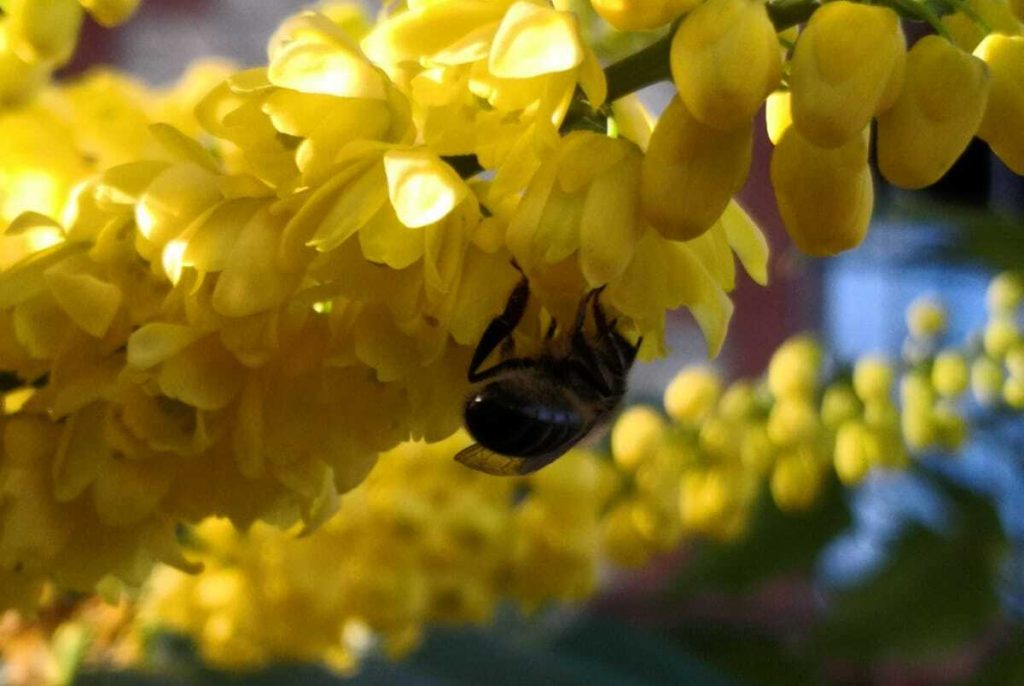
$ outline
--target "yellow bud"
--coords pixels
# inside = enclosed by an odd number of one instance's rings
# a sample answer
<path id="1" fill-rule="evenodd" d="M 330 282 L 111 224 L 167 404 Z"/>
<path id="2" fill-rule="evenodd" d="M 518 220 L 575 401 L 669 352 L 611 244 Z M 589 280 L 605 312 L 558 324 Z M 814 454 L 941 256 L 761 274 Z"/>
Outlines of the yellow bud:
<path id="1" fill-rule="evenodd" d="M 23 60 L 31 62 L 50 62 L 61 65 L 71 57 L 76 43 L 83 12 L 78 0 L 8 0 L 6 4 L 8 35 L 14 50 Z"/>
<path id="2" fill-rule="evenodd" d="M 753 385 L 747 381 L 737 381 L 730 385 L 721 398 L 719 405 L 719 412 L 724 419 L 740 422 L 750 417 L 757 410 L 757 401 L 756 392 Z"/>
<path id="3" fill-rule="evenodd" d="M 908 53 L 905 84 L 892 107 L 878 116 L 877 139 L 879 169 L 885 178 L 897 186 L 916 189 L 932 184 L 945 174 L 964 151 L 977 130 L 985 110 L 989 85 L 988 72 L 983 62 L 936 35 L 929 35 L 918 41 Z"/>
<path id="4" fill-rule="evenodd" d="M 744 184 L 750 165 L 752 146 L 752 126 L 745 126 L 726 132 L 704 125 L 694 118 L 677 95 L 662 114 L 652 134 L 647 152 L 643 159 L 641 177 L 641 207 L 644 218 L 665 237 L 672 240 L 688 240 L 705 233 L 724 212 L 731 198 Z"/>
<path id="5" fill-rule="evenodd" d="M 769 416 L 767 427 L 768 436 L 775 445 L 782 447 L 791 447 L 812 441 L 819 428 L 818 417 L 812 405 L 807 400 L 784 398 L 776 403 Z"/>
<path id="6" fill-rule="evenodd" d="M 624 502 L 619 504 L 607 514 L 602 522 L 602 538 L 603 550 L 613 562 L 626 567 L 639 567 L 645 564 L 650 558 L 651 552 L 647 543 L 637 526 L 636 520 L 633 516 L 634 504 L 629 502 Z"/>
<path id="7" fill-rule="evenodd" d="M 975 49 L 974 54 L 988 64 L 991 74 L 991 88 L 984 116 L 978 131 L 978 136 L 988 142 L 993 151 L 1016 174 L 1024 174 L 1024 128 L 1021 124 L 1024 119 L 1024 37 L 990 33 Z"/>
<path id="8" fill-rule="evenodd" d="M 931 379 L 928 375 L 918 372 L 911 372 L 904 375 L 901 380 L 900 391 L 901 401 L 904 407 L 925 406 L 930 408 L 934 402 L 935 398 L 934 390 L 931 384 Z"/>
<path id="9" fill-rule="evenodd" d="M 902 83 L 906 56 L 905 41 L 897 14 L 888 8 L 838 0 L 824 5 L 814 12 L 797 42 L 791 62 L 790 82 L 794 125 L 809 142 L 821 147 L 832 148 L 844 145 L 867 127 L 872 117 L 885 108 L 887 96 L 893 97 Z"/>
<path id="10" fill-rule="evenodd" d="M 947 317 L 945 308 L 941 302 L 929 296 L 923 296 L 914 300 L 908 307 L 906 313 L 906 321 L 909 332 L 914 337 L 920 339 L 929 339 L 940 335 L 945 331 L 947 324 Z"/>
<path id="11" fill-rule="evenodd" d="M 710 416 L 701 425 L 698 438 L 701 450 L 707 455 L 720 462 L 734 461 L 739 455 L 739 436 L 734 425 L 716 416 Z"/>
<path id="12" fill-rule="evenodd" d="M 989 283 L 986 294 L 986 306 L 989 313 L 993 315 L 1011 315 L 1024 301 L 1024 280 L 1019 273 L 1009 272 L 1002 272 L 994 277 Z"/>
<path id="13" fill-rule="evenodd" d="M 1007 351 L 1005 358 L 1005 363 L 1007 370 L 1012 377 L 1020 379 L 1024 379 L 1024 342 L 1018 342 Z"/>
<path id="14" fill-rule="evenodd" d="M 782 72 L 782 61 L 775 29 L 769 17 L 764 3 L 753 0 L 707 0 L 686 16 L 672 40 L 670 62 L 673 79 L 683 102 L 696 119 L 706 125 L 725 130 L 748 126 L 767 96 L 779 85 Z"/>
<path id="15" fill-rule="evenodd" d="M 898 430 L 899 424 L 899 413 L 897 408 L 888 398 L 865 401 L 864 410 L 864 422 L 872 429 L 884 433 L 891 434 Z"/>
<path id="16" fill-rule="evenodd" d="M 838 384 L 829 387 L 825 392 L 822 399 L 821 413 L 823 425 L 830 430 L 836 431 L 842 424 L 858 416 L 861 411 L 861 403 L 851 388 L 845 384 Z"/>
<path id="17" fill-rule="evenodd" d="M 999 398 L 1002 392 L 1004 377 L 1002 367 L 995 361 L 988 357 L 979 357 L 971 366 L 971 388 L 975 398 L 981 405 L 993 405 Z"/>
<path id="18" fill-rule="evenodd" d="M 769 363 L 767 373 L 768 387 L 774 397 L 779 398 L 810 397 L 816 389 L 822 354 L 820 346 L 811 336 L 801 335 L 789 339 L 776 350 Z"/>
<path id="19" fill-rule="evenodd" d="M 642 31 L 655 29 L 668 23 L 697 5 L 698 0 L 591 0 L 592 5 L 597 13 L 609 24 L 619 31 Z"/>
<path id="20" fill-rule="evenodd" d="M 772 465 L 774 457 L 774 447 L 763 424 L 755 424 L 747 427 L 743 434 L 740 456 L 743 467 L 758 475 L 766 474 Z"/>
<path id="21" fill-rule="evenodd" d="M 945 404 L 940 404 L 934 410 L 934 420 L 939 442 L 943 448 L 953 451 L 959 449 L 967 437 L 967 424 L 963 417 L 951 407 Z"/>
<path id="22" fill-rule="evenodd" d="M 140 0 L 80 0 L 81 4 L 93 17 L 99 23 L 109 28 L 125 22 L 135 12 Z"/>
<path id="23" fill-rule="evenodd" d="M 694 424 L 698 423 L 713 411 L 721 390 L 721 381 L 715 372 L 707 367 L 698 366 L 684 369 L 673 378 L 666 389 L 664 396 L 665 409 L 669 416 L 678 422 Z"/>
<path id="24" fill-rule="evenodd" d="M 666 427 L 666 423 L 662 416 L 651 407 L 640 405 L 635 405 L 624 411 L 616 421 L 611 432 L 611 447 L 615 462 L 628 471 L 634 471 L 637 467 L 652 451 L 660 439 Z"/>
<path id="25" fill-rule="evenodd" d="M 775 464 L 770 481 L 770 489 L 777 506 L 784 511 L 796 511 L 805 510 L 812 506 L 817 500 L 823 485 L 823 471 L 818 460 L 812 451 L 803 449 L 780 455 Z"/>
<path id="26" fill-rule="evenodd" d="M 1003 400 L 1011 407 L 1019 410 L 1024 408 L 1024 379 L 1013 377 L 1006 380 L 1003 386 L 1002 391 Z"/>
<path id="27" fill-rule="evenodd" d="M 858 397 L 866 403 L 872 401 L 888 401 L 893 379 L 893 372 L 891 364 L 884 358 L 876 356 L 865 356 L 856 361 L 853 374 L 853 386 Z"/>
<path id="28" fill-rule="evenodd" d="M 931 406 L 917 405 L 912 407 L 904 407 L 901 416 L 901 426 L 903 438 L 909 448 L 913 450 L 925 450 L 937 441 L 936 426 Z"/>
<path id="29" fill-rule="evenodd" d="M 1011 35 L 1020 34 L 1019 24 L 1006 0 L 966 0 L 966 3 L 993 33 Z M 967 51 L 971 51 L 985 38 L 987 31 L 967 12 L 956 12 L 942 17 L 943 23 L 957 45 Z"/>
<path id="30" fill-rule="evenodd" d="M 766 102 L 766 129 L 769 139 L 773 145 L 777 145 L 786 131 L 792 124 L 791 95 L 789 91 L 777 91 L 769 95 Z"/>
<path id="31" fill-rule="evenodd" d="M 878 456 L 874 454 L 876 446 L 872 444 L 871 433 L 863 423 L 856 421 L 849 421 L 842 425 L 837 433 L 833 457 L 835 470 L 841 481 L 849 486 L 862 480 L 877 461 Z"/>
<path id="32" fill-rule="evenodd" d="M 45 64 L 26 62 L 13 51 L 9 41 L 7 23 L 0 21 L 0 108 L 19 104 L 29 99 L 45 82 L 48 72 Z"/>
<path id="33" fill-rule="evenodd" d="M 983 335 L 983 345 L 989 356 L 1000 359 L 1020 340 L 1020 332 L 1012 319 L 1007 317 L 998 317 L 989 321 L 985 328 Z"/>
<path id="34" fill-rule="evenodd" d="M 969 372 L 966 359 L 961 353 L 951 350 L 946 350 L 937 354 L 933 363 L 932 372 L 932 382 L 937 392 L 942 396 L 948 398 L 954 398 L 966 390 L 969 380 Z"/>
<path id="35" fill-rule="evenodd" d="M 858 246 L 866 234 L 873 206 L 874 194 L 868 158 L 869 129 L 853 137 L 844 145 L 831 149 L 817 147 L 804 138 L 794 125 L 786 130 L 773 152 L 770 172 L 777 202 L 787 231 L 794 242 L 803 252 L 816 256 L 829 256 Z"/>

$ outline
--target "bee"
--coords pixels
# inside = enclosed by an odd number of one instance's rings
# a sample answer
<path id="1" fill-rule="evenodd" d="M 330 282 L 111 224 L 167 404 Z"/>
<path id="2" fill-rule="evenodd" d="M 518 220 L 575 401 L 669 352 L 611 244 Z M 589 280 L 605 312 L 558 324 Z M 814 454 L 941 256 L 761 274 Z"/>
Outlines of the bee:
<path id="1" fill-rule="evenodd" d="M 545 338 L 545 352 L 533 357 L 514 357 L 505 359 L 486 369 L 481 369 L 484 362 L 499 345 L 511 345 L 511 336 L 522 318 L 529 298 L 529 285 L 525 276 L 512 292 L 502 313 L 489 323 L 475 351 L 468 370 L 468 380 L 474 384 L 485 384 L 467 398 L 464 408 L 465 426 L 476 442 L 458 453 L 454 459 L 469 467 L 493 475 L 522 475 L 536 471 L 560 457 L 611 416 L 626 391 L 626 380 L 640 344 L 631 344 L 615 328 L 616 320 L 609 321 L 598 299 L 602 289 L 591 290 L 579 305 L 573 325 L 560 352 L 555 344 L 556 323 L 552 321 Z M 588 309 L 592 314 L 597 335 L 589 338 L 585 327 Z"/>

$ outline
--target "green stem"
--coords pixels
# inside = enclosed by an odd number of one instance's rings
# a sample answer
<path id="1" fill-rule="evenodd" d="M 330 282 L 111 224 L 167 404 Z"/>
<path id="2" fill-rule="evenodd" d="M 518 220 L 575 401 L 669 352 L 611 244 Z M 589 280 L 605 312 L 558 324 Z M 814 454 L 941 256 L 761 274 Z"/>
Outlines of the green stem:
<path id="1" fill-rule="evenodd" d="M 610 65 L 604 70 L 608 87 L 607 102 L 611 102 L 655 83 L 671 80 L 670 62 L 669 57 L 672 38 L 674 32 L 670 31 L 667 35 L 636 53 Z"/>

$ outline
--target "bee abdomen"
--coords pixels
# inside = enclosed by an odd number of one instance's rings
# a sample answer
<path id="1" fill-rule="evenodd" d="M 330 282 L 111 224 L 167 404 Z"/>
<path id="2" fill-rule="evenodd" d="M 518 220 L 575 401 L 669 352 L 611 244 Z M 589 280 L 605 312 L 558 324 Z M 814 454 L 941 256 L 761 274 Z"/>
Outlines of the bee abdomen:
<path id="1" fill-rule="evenodd" d="M 517 404 L 499 393 L 490 392 L 485 391 L 473 396 L 467 401 L 465 416 L 467 428 L 476 441 L 493 452 L 508 456 L 527 458 L 563 452 L 577 442 L 585 432 L 584 422 L 579 414 L 568 408 L 549 407 L 532 403 Z"/>

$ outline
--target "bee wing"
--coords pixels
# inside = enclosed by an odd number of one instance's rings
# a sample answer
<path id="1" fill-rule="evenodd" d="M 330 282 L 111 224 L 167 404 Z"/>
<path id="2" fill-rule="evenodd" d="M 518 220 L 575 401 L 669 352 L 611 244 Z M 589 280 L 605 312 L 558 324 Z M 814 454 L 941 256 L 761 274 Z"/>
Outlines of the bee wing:
<path id="1" fill-rule="evenodd" d="M 478 444 L 474 444 L 456 453 L 455 460 L 471 468 L 491 475 L 502 476 L 515 476 L 528 474 L 537 470 L 555 460 L 559 455 L 524 458 L 510 457 L 498 454 Z"/>

